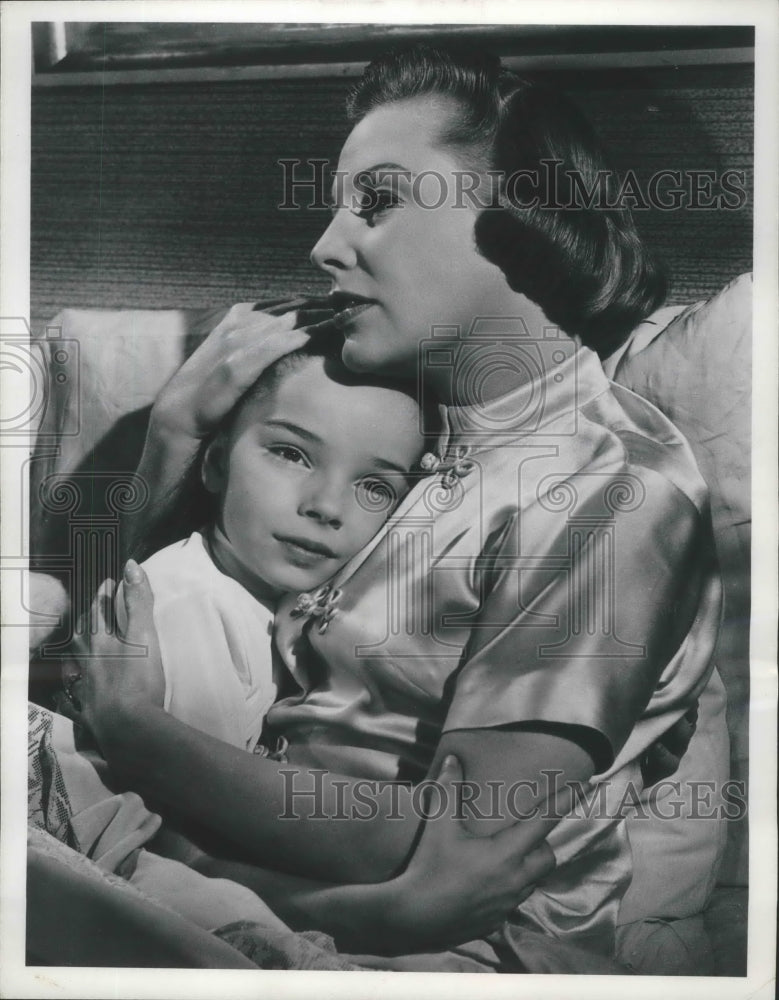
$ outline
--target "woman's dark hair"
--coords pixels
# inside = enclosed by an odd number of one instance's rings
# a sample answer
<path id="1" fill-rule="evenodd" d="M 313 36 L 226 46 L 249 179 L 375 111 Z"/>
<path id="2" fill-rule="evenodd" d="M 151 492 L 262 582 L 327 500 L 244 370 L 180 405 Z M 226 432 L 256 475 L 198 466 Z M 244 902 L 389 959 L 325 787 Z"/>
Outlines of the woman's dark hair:
<path id="1" fill-rule="evenodd" d="M 131 556 L 140 562 L 172 542 L 187 537 L 193 532 L 213 522 L 218 515 L 220 499 L 203 486 L 201 473 L 206 451 L 217 436 L 228 432 L 242 406 L 249 400 L 271 392 L 286 376 L 308 358 L 324 358 L 326 374 L 342 385 L 372 385 L 395 389 L 417 400 L 417 383 L 410 380 L 352 373 L 342 362 L 343 336 L 335 327 L 324 327 L 304 346 L 283 356 L 264 370 L 221 423 L 203 442 L 186 472 L 166 500 L 160 515 L 154 522 L 145 526 L 143 537 L 135 538 L 131 547 Z M 433 440 L 442 432 L 437 399 L 426 389 L 421 407 L 423 432 L 426 438 Z"/>
<path id="2" fill-rule="evenodd" d="M 462 156 L 464 164 L 499 180 L 496 195 L 477 219 L 475 234 L 479 252 L 504 272 L 510 287 L 540 305 L 550 320 L 604 357 L 617 348 L 637 324 L 664 301 L 666 290 L 665 274 L 640 239 L 630 209 L 615 206 L 619 184 L 590 125 L 575 106 L 562 94 L 529 82 L 501 67 L 499 60 L 490 54 L 420 45 L 390 53 L 371 63 L 348 97 L 347 113 L 355 123 L 380 106 L 422 96 L 450 99 L 452 112 L 443 111 L 438 143 Z"/>

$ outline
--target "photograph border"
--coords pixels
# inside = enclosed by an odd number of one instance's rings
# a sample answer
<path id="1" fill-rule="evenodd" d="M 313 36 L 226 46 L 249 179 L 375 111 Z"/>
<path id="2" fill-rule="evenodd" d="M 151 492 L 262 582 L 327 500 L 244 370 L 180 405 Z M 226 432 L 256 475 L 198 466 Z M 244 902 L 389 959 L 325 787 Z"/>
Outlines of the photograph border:
<path id="1" fill-rule="evenodd" d="M 754 300 L 753 505 L 750 732 L 750 761 L 760 760 L 760 767 L 751 766 L 749 928 L 748 973 L 741 979 L 632 977 L 628 988 L 636 1000 L 670 993 L 676 998 L 760 998 L 774 997 L 776 894 L 776 759 L 777 483 L 778 256 L 777 245 L 779 142 L 775 107 L 779 106 L 779 9 L 769 0 L 680 0 L 666 6 L 635 0 L 619 4 L 560 2 L 486 2 L 475 7 L 461 0 L 357 3 L 299 2 L 295 4 L 159 0 L 153 4 L 98 2 L 4 2 L 0 11 L 2 54 L 0 164 L 0 264 L 0 323 L 22 335 L 30 314 L 29 279 L 30 233 L 29 229 L 31 22 L 94 20 L 288 21 L 294 8 L 296 22 L 333 20 L 402 23 L 472 23 L 476 8 L 485 23 L 509 23 L 520 14 L 528 23 L 689 24 L 742 24 L 756 27 L 755 78 L 755 155 Z M 24 967 L 25 841 L 21 819 L 26 788 L 21 761 L 26 723 L 27 644 L 24 625 L 26 595 L 16 584 L 3 588 L 2 747 L 2 830 L 0 834 L 0 997 L 255 997 L 260 989 L 264 997 L 362 997 L 368 989 L 372 995 L 391 997 L 413 994 L 418 976 L 428 997 L 514 997 L 519 989 L 534 997 L 623 997 L 626 984 L 622 979 L 586 976 L 532 976 L 519 988 L 513 977 L 491 977 L 475 984 L 471 975 L 366 972 L 322 973 L 261 971 L 261 983 L 254 972 Z M 0 481 L 3 485 L 2 560 L 3 579 L 23 579 L 28 515 L 21 483 L 30 442 L 22 437 L 0 442 Z M 2 403 L 5 414 L 27 404 L 8 395 Z M 13 392 L 25 395 L 16 378 Z"/>

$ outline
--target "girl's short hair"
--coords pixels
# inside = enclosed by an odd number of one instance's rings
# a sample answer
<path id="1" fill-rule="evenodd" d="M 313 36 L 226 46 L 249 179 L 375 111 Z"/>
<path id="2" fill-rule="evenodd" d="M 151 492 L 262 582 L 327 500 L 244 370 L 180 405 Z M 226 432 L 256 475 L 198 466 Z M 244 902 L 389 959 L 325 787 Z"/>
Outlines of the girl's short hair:
<path id="1" fill-rule="evenodd" d="M 475 235 L 479 251 L 503 271 L 511 287 L 539 305 L 551 321 L 605 357 L 618 347 L 640 321 L 663 302 L 666 292 L 665 273 L 641 240 L 628 207 L 616 207 L 619 183 L 592 128 L 574 104 L 561 94 L 530 82 L 501 66 L 499 59 L 486 53 L 419 45 L 386 54 L 371 63 L 348 97 L 347 113 L 355 123 L 380 106 L 417 97 L 449 98 L 452 113 L 443 115 L 438 142 L 461 156 L 464 164 L 498 181 L 498 190 L 476 220 Z"/>

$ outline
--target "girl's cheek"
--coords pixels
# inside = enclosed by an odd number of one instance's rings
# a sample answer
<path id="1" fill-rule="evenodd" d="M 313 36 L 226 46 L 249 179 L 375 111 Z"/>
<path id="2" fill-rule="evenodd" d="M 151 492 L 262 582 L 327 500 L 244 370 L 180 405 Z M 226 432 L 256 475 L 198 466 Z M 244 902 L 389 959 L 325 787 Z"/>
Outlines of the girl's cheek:
<path id="1" fill-rule="evenodd" d="M 255 457 L 250 466 L 251 474 L 256 478 L 265 482 L 276 481 L 282 478 L 282 474 L 283 466 L 279 459 L 269 453 L 261 452 Z"/>

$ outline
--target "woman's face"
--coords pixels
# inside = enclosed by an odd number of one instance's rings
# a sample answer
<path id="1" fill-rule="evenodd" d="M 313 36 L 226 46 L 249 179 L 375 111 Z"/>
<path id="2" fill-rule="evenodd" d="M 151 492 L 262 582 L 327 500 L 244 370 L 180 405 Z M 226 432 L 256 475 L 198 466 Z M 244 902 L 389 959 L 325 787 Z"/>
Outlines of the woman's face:
<path id="1" fill-rule="evenodd" d="M 354 128 L 342 150 L 334 191 L 336 198 L 332 222 L 312 251 L 312 260 L 332 277 L 339 323 L 345 335 L 344 362 L 354 370 L 415 374 L 421 341 L 431 336 L 432 327 L 457 327 L 454 338 L 466 337 L 475 317 L 505 315 L 513 295 L 501 271 L 478 253 L 473 234 L 478 210 L 464 192 L 475 182 L 464 175 L 464 166 L 453 153 L 437 144 L 437 138 L 454 106 L 449 99 L 418 98 L 380 107 L 369 114 Z"/>

